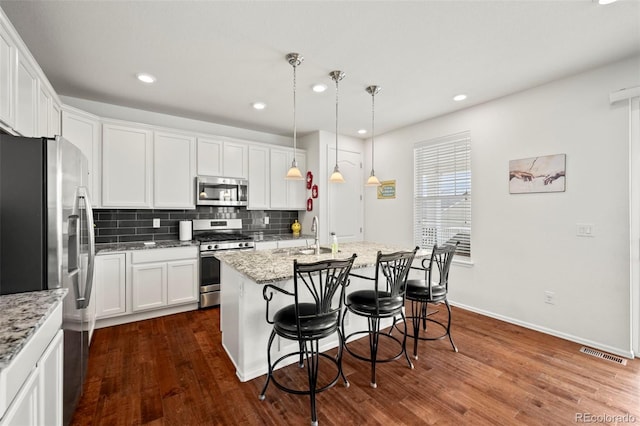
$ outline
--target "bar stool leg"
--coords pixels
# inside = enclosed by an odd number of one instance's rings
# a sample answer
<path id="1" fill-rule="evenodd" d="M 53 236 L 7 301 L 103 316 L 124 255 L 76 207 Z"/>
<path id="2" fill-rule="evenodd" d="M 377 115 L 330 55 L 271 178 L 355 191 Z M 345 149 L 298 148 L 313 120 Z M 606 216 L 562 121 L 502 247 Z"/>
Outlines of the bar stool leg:
<path id="1" fill-rule="evenodd" d="M 265 399 L 265 394 L 271 378 L 273 370 L 272 369 L 271 359 L 270 352 L 271 347 L 276 334 L 274 329 L 271 333 L 268 343 L 267 353 L 268 361 L 268 372 L 266 381 L 262 390 L 260 394 L 259 393 L 259 398 L 261 401 Z"/>
<path id="2" fill-rule="evenodd" d="M 376 364 L 377 354 L 379 339 L 379 325 L 380 321 L 379 318 L 371 318 L 371 316 L 368 320 L 369 330 L 369 337 L 371 360 L 371 381 L 370 385 L 373 389 L 377 387 L 376 378 Z"/>

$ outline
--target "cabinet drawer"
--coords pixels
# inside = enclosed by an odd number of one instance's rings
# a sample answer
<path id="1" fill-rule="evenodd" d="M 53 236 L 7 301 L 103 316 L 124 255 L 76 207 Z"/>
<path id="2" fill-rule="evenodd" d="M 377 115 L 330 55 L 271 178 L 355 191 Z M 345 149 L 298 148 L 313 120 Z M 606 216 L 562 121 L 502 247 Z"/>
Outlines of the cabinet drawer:
<path id="1" fill-rule="evenodd" d="M 198 246 L 193 247 L 168 248 L 158 249 L 137 250 L 131 252 L 131 259 L 132 263 L 162 262 L 169 261 L 191 259 L 198 259 Z"/>

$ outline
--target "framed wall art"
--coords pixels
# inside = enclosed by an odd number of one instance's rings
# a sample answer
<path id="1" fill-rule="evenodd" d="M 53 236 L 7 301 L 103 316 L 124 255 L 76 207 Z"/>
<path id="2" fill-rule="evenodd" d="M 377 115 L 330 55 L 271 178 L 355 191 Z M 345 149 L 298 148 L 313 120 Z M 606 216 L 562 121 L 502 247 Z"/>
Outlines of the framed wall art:
<path id="1" fill-rule="evenodd" d="M 509 161 L 509 192 L 513 194 L 526 193 L 557 192 L 561 192 L 565 191 L 566 181 L 566 154 L 557 154 Z"/>

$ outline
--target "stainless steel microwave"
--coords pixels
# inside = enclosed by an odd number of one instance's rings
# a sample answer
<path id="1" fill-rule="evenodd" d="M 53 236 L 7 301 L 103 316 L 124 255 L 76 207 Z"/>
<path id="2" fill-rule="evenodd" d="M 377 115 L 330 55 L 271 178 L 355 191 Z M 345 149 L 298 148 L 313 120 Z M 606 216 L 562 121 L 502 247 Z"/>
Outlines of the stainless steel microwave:
<path id="1" fill-rule="evenodd" d="M 206 176 L 198 176 L 196 179 L 196 205 L 223 206 L 247 206 L 248 196 L 248 181 L 244 179 Z"/>

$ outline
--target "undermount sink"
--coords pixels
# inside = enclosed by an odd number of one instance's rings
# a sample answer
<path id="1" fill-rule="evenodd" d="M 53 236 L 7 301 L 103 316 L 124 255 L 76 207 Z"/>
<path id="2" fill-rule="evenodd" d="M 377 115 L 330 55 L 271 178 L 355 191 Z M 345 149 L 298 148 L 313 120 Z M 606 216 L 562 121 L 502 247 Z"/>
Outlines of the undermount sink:
<path id="1" fill-rule="evenodd" d="M 287 256 L 299 256 L 314 255 L 316 250 L 312 247 L 308 247 L 306 248 L 289 248 L 276 250 L 272 253 Z M 331 249 L 327 247 L 320 247 L 319 254 L 324 254 L 331 253 Z"/>
<path id="2" fill-rule="evenodd" d="M 295 254 L 306 255 L 311 255 L 315 254 L 315 249 L 313 248 L 304 248 L 306 249 L 301 249 L 296 252 L 292 253 L 292 254 L 297 255 Z M 319 254 L 324 254 L 331 253 L 331 249 L 326 247 L 320 247 Z"/>

